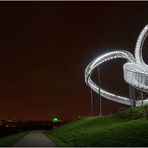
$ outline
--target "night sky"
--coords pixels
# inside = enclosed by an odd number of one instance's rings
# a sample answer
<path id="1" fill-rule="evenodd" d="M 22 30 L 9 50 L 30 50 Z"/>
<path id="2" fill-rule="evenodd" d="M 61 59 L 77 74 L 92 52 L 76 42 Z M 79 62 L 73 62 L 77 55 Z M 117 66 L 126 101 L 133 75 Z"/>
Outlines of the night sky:
<path id="1" fill-rule="evenodd" d="M 15 118 L 23 120 L 46 120 L 54 116 L 60 116 L 61 118 L 66 120 L 75 119 L 79 116 L 87 116 L 90 112 L 90 88 L 85 85 L 84 78 L 84 71 L 89 62 L 101 54 L 114 50 L 121 49 L 127 50 L 134 54 L 135 43 L 141 30 L 148 22 L 148 2 L 0 2 L 0 119 L 16 117 Z M 108 90 L 119 95 L 128 96 L 128 86 L 123 79 L 122 66 L 127 60 L 121 59 L 108 62 L 101 66 L 101 85 Z M 118 109 L 126 106 L 104 99 L 102 103 L 103 109 L 103 114 L 115 113 Z M 99 96 L 94 93 L 94 111 L 96 115 L 99 113 Z M 146 39 L 143 50 L 144 59 L 148 64 L 148 40 Z"/>

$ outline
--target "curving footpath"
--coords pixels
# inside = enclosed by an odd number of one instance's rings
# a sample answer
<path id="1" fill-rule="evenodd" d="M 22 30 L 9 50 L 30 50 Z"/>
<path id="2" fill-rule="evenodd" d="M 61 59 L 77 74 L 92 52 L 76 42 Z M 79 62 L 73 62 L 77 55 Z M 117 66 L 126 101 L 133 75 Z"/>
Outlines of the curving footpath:
<path id="1" fill-rule="evenodd" d="M 43 131 L 33 131 L 31 132 L 26 136 L 14 145 L 14 147 L 56 147 L 56 145 L 41 132 Z"/>

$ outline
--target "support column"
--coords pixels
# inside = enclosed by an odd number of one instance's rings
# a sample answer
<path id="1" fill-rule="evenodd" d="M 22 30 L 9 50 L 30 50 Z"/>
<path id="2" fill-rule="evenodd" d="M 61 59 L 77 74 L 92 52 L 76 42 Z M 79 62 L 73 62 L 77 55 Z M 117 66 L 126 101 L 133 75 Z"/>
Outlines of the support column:
<path id="1" fill-rule="evenodd" d="M 132 95 L 133 103 L 133 107 L 136 107 L 136 98 L 135 94 L 135 90 L 132 86 Z"/>
<path id="2" fill-rule="evenodd" d="M 131 109 L 133 106 L 133 102 L 132 98 L 131 85 L 129 85 L 129 96 L 131 104 Z"/>
<path id="3" fill-rule="evenodd" d="M 94 115 L 93 108 L 93 92 L 91 88 L 91 115 L 93 116 Z"/>
<path id="4" fill-rule="evenodd" d="M 100 68 L 98 67 L 97 71 L 98 69 L 98 74 L 99 88 L 99 106 L 100 104 L 99 108 L 100 110 L 99 111 L 99 115 L 102 116 L 102 101 L 100 92 L 101 84 L 100 72 Z"/>
<path id="5" fill-rule="evenodd" d="M 142 105 L 143 107 L 143 92 L 141 92 L 141 97 Z"/>
<path id="6" fill-rule="evenodd" d="M 136 99 L 135 94 L 135 90 L 130 84 L 129 86 L 129 97 L 131 101 L 131 107 L 135 107 L 136 105 Z"/>

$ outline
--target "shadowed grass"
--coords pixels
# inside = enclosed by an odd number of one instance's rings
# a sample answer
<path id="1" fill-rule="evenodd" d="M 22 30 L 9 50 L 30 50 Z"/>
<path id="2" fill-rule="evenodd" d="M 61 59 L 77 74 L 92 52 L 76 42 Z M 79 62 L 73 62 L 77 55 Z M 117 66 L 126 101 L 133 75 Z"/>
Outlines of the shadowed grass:
<path id="1" fill-rule="evenodd" d="M 27 132 L 23 132 L 19 133 L 8 136 L 0 138 L 0 146 L 3 147 L 12 146 L 21 139 L 29 133 Z"/>

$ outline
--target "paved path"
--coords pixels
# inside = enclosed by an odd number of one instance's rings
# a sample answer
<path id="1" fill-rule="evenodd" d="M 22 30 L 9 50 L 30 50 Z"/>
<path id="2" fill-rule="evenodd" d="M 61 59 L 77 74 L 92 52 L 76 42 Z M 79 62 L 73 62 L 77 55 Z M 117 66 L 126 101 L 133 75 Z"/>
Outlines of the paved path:
<path id="1" fill-rule="evenodd" d="M 14 147 L 55 147 L 56 145 L 41 132 L 43 131 L 33 131 L 31 132 L 26 136 L 14 145 Z"/>

